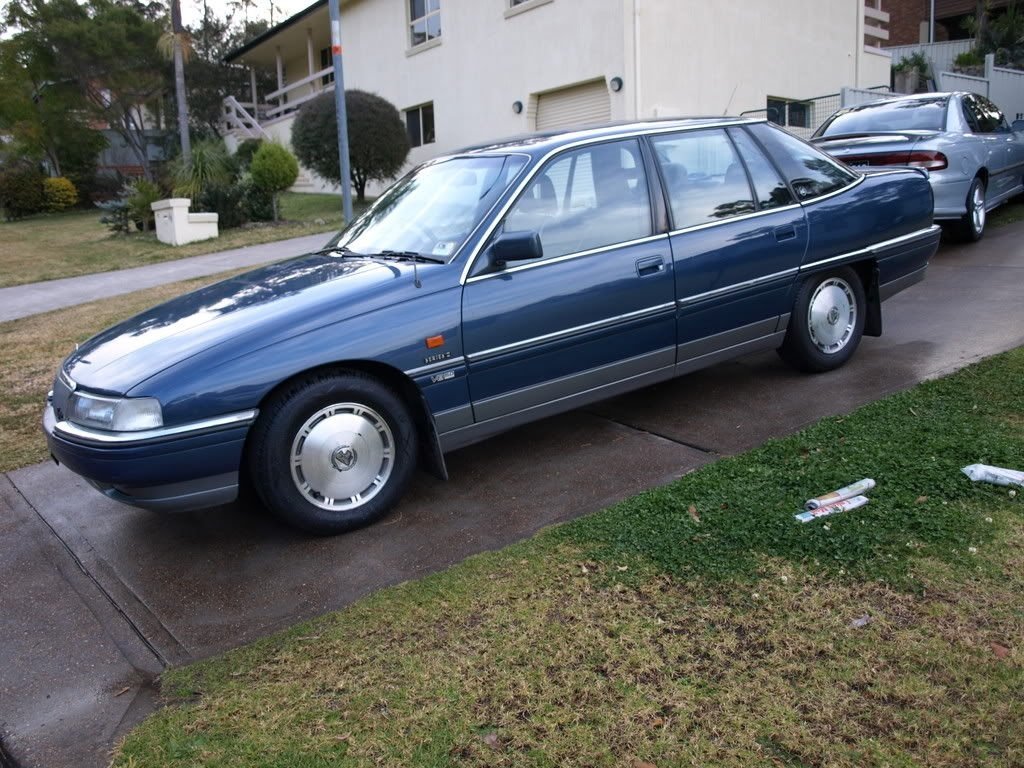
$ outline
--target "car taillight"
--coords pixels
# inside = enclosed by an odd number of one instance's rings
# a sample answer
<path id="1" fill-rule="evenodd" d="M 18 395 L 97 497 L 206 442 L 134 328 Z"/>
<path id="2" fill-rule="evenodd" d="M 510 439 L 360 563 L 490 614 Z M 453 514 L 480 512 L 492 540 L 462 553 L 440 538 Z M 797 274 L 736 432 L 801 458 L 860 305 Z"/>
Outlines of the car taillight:
<path id="1" fill-rule="evenodd" d="M 847 156 L 842 158 L 843 162 L 852 166 L 889 166 L 902 165 L 927 169 L 931 171 L 941 170 L 948 167 L 948 159 L 943 153 L 936 151 L 914 151 L 912 152 L 895 152 Z"/>
<path id="2" fill-rule="evenodd" d="M 916 151 L 910 153 L 907 165 L 914 167 L 923 168 L 932 171 L 941 170 L 948 167 L 948 162 L 947 158 L 943 153 L 936 151 Z"/>

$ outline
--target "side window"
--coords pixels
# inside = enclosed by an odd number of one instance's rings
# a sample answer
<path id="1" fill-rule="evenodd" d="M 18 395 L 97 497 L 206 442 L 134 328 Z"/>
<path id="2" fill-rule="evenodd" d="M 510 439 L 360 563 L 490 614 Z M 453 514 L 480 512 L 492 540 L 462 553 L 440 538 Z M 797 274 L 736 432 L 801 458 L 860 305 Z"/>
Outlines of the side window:
<path id="1" fill-rule="evenodd" d="M 976 133 L 982 132 L 976 109 L 972 103 L 971 97 L 964 97 L 961 102 L 964 116 L 971 132 Z"/>
<path id="2" fill-rule="evenodd" d="M 628 140 L 590 146 L 564 154 L 552 160 L 528 186 L 505 219 L 503 231 L 535 231 L 539 233 L 545 257 L 555 257 L 638 239 L 652 234 L 651 210 L 646 177 L 638 141 Z"/>
<path id="3" fill-rule="evenodd" d="M 673 229 L 680 229 L 754 211 L 756 209 L 747 175 L 729 139 L 722 129 L 696 131 L 652 137 L 652 143 L 665 181 L 673 218 Z"/>
<path id="4" fill-rule="evenodd" d="M 782 130 L 772 127 L 764 122 L 748 126 L 751 132 L 775 161 L 790 184 L 799 201 L 803 202 L 839 190 L 855 181 L 859 177 L 856 173 L 840 165 L 819 150 Z"/>
<path id="5" fill-rule="evenodd" d="M 753 184 L 758 204 L 761 210 L 786 206 L 794 202 L 791 192 L 763 152 L 742 128 L 729 128 L 728 132 L 745 163 Z"/>
<path id="6" fill-rule="evenodd" d="M 1009 129 L 1004 116 L 997 106 L 988 99 L 977 95 L 975 99 L 978 106 L 981 118 L 982 128 L 984 132 L 1002 132 Z"/>

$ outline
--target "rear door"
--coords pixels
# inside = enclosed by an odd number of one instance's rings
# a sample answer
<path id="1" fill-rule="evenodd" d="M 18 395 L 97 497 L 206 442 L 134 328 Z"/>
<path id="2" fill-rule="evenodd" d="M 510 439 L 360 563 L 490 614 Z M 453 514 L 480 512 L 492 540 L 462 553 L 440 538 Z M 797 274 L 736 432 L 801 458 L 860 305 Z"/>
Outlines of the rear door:
<path id="1" fill-rule="evenodd" d="M 807 245 L 808 233 L 803 210 L 765 153 L 742 127 L 695 130 L 654 136 L 650 139 L 659 166 L 671 214 L 671 242 L 678 302 L 678 363 L 682 370 L 703 366 L 728 349 L 728 355 L 773 344 L 773 337 L 785 327 L 779 318 L 790 310 L 792 286 Z"/>
<path id="2" fill-rule="evenodd" d="M 512 206 L 496 232 L 538 231 L 545 252 L 539 261 L 509 262 L 504 267 L 487 267 L 486 249 L 471 270 L 463 292 L 463 333 L 475 421 L 480 422 L 530 412 L 584 393 L 595 393 L 618 382 L 644 383 L 652 373 L 667 379 L 675 358 L 674 289 L 671 257 L 666 234 L 655 234 L 648 176 L 639 140 L 629 139 L 589 145 L 564 152 L 549 160 Z"/>
<path id="3" fill-rule="evenodd" d="M 1006 196 L 1020 180 L 1011 173 L 1012 146 L 1015 136 L 1009 129 L 1001 112 L 987 99 L 975 94 L 969 94 L 963 97 L 964 107 L 976 141 L 983 147 L 983 163 L 989 174 L 988 188 L 986 192 L 986 199 L 990 201 Z"/>

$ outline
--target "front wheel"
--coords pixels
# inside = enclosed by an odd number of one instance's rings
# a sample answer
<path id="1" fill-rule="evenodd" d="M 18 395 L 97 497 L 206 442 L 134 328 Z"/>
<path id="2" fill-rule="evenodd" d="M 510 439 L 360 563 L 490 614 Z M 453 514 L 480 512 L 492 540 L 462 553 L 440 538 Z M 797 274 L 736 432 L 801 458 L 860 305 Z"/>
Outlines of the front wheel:
<path id="1" fill-rule="evenodd" d="M 360 372 L 314 374 L 294 381 L 273 396 L 262 411 L 250 438 L 249 477 L 261 499 L 275 515 L 295 526 L 315 534 L 327 535 L 344 532 L 369 524 L 384 516 L 400 498 L 411 478 L 416 463 L 417 441 L 415 424 L 401 400 L 379 381 Z"/>
<path id="2" fill-rule="evenodd" d="M 785 338 L 778 352 L 786 362 L 801 370 L 812 372 L 822 372 L 835 369 L 846 363 L 856 350 L 863 333 L 866 306 L 864 289 L 856 272 L 852 268 L 845 267 L 809 278 L 799 289 Z"/>

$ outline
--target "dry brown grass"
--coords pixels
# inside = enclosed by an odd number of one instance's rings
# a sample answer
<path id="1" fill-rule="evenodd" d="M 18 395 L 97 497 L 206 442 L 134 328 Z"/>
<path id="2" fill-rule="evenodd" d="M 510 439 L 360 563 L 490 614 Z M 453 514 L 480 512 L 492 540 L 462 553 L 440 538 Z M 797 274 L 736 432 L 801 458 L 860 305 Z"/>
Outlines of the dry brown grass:
<path id="1" fill-rule="evenodd" d="M 75 211 L 68 213 L 38 216 L 15 222 L 0 222 L 0 287 L 16 285 L 138 266 L 317 233 L 335 231 L 341 227 L 340 197 L 331 195 L 309 195 L 286 193 L 282 198 L 282 217 L 288 220 L 279 224 L 226 230 L 216 239 L 175 247 L 158 242 L 153 233 L 134 233 L 129 236 L 115 236 L 99 221 L 102 211 Z"/>
<path id="2" fill-rule="evenodd" d="M 0 471 L 7 471 L 44 460 L 48 454 L 40 426 L 45 396 L 50 388 L 60 362 L 70 353 L 74 346 L 103 329 L 148 307 L 186 291 L 215 281 L 218 277 L 207 277 L 159 287 L 115 298 L 33 316 L 0 324 L 0 346 L 3 350 L 3 364 L 0 368 Z"/>

